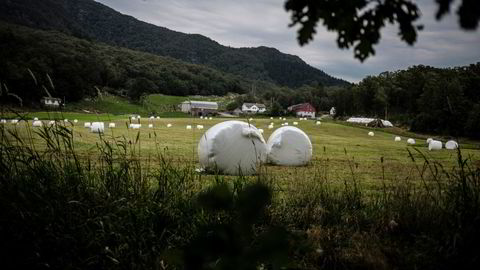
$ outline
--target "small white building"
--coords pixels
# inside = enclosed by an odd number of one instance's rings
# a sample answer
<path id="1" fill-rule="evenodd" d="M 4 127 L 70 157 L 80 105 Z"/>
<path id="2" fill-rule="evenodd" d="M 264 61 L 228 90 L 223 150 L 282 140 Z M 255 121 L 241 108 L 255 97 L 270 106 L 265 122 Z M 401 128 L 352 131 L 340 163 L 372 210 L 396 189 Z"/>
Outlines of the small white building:
<path id="1" fill-rule="evenodd" d="M 243 109 L 241 109 L 243 113 L 263 113 L 266 111 L 266 107 L 264 104 L 252 103 L 243 103 L 242 108 Z"/>
<path id="2" fill-rule="evenodd" d="M 41 100 L 41 104 L 44 106 L 51 107 L 59 107 L 61 105 L 62 101 L 60 98 L 47 97 L 43 97 Z"/>
<path id="3" fill-rule="evenodd" d="M 218 110 L 218 106 L 217 102 L 199 101 L 185 101 L 180 104 L 181 110 L 183 112 L 187 113 L 191 113 L 192 115 L 203 116 L 213 114 L 217 112 Z"/>

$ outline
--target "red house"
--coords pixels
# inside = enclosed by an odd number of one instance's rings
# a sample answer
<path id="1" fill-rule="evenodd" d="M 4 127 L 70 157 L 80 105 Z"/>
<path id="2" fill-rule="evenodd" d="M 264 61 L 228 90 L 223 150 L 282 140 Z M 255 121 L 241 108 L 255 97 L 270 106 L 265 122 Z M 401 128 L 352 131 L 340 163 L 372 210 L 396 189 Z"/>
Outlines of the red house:
<path id="1" fill-rule="evenodd" d="M 303 104 L 299 104 L 293 105 L 287 108 L 289 112 L 290 111 L 295 112 L 296 116 L 301 117 L 309 117 L 313 118 L 315 117 L 316 109 L 309 103 L 301 103 Z"/>

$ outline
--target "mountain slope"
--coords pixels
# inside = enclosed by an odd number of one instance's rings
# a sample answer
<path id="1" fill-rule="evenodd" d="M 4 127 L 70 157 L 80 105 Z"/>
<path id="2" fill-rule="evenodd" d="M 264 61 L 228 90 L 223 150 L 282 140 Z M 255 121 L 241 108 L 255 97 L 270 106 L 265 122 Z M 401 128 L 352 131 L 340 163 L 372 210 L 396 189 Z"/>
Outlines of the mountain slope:
<path id="1" fill-rule="evenodd" d="M 196 64 L 202 64 L 252 79 L 272 82 L 283 86 L 296 87 L 306 84 L 319 83 L 327 86 L 332 85 L 346 85 L 348 82 L 331 77 L 322 71 L 312 67 L 307 64 L 297 56 L 284 54 L 275 49 L 263 47 L 255 48 L 232 48 L 223 46 L 208 38 L 197 34 L 185 34 L 140 21 L 130 16 L 124 15 L 102 4 L 89 0 L 0 0 L 0 19 L 5 21 L 37 28 L 58 30 L 78 37 L 91 39 L 109 44 L 171 57 Z"/>

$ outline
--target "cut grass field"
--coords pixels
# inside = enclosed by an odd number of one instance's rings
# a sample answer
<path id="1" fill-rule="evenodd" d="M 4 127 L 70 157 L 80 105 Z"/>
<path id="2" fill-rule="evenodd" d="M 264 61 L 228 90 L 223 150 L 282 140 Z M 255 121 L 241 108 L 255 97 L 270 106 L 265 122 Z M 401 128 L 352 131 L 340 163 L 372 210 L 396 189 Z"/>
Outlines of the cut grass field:
<path id="1" fill-rule="evenodd" d="M 407 137 L 403 137 L 401 142 L 394 142 L 395 134 L 406 134 L 403 130 L 394 128 L 382 129 L 375 129 L 359 126 L 345 125 L 341 122 L 327 121 L 318 126 L 312 120 L 302 121 L 291 117 L 286 120 L 291 126 L 294 121 L 299 122 L 297 127 L 305 131 L 312 141 L 313 149 L 313 160 L 305 167 L 290 167 L 266 165 L 263 170 L 276 179 L 281 187 L 293 185 L 302 180 L 328 176 L 330 180 L 341 185 L 345 179 L 354 178 L 370 190 L 380 189 L 383 180 L 396 182 L 410 178 L 417 174 L 416 165 L 422 165 L 424 161 L 422 154 L 430 160 L 437 161 L 448 169 L 456 164 L 456 151 L 443 149 L 439 151 L 428 151 L 424 136 L 411 133 L 406 133 L 417 140 L 415 145 L 407 145 Z M 73 135 L 77 150 L 86 156 L 94 156 L 97 151 L 96 145 L 100 139 L 99 135 L 91 133 L 89 129 L 83 127 L 84 122 L 104 121 L 106 128 L 103 138 L 109 141 L 120 138 L 125 138 L 130 142 L 137 142 L 136 149 L 145 162 L 155 156 L 160 151 L 179 164 L 188 164 L 197 166 L 197 145 L 200 138 L 205 131 L 217 123 L 229 120 L 221 118 L 210 120 L 195 118 L 170 118 L 150 119 L 145 117 L 138 120 L 132 120 L 126 115 L 67 113 L 34 113 L 26 116 L 31 120 L 34 115 L 42 120 L 47 119 L 79 119 L 77 124 L 69 123 L 65 126 L 73 130 Z M 264 137 L 266 141 L 271 133 L 286 121 L 277 119 L 262 119 L 256 118 L 250 123 L 264 130 Z M 464 157 L 469 157 L 476 165 L 480 159 L 480 145 L 476 142 L 468 141 L 464 143 L 460 141 Z M 6 124 L 9 129 L 15 129 L 26 138 L 30 133 L 26 133 L 27 129 L 32 129 L 30 120 L 28 124 L 22 121 L 18 125 Z M 131 129 L 127 128 L 131 122 L 143 124 L 140 129 Z M 110 122 L 116 123 L 116 128 L 107 128 Z M 205 129 L 199 130 L 195 128 L 197 124 L 203 125 Z M 375 131 L 375 136 L 371 137 L 366 134 L 370 131 Z M 275 129 L 268 129 L 270 122 L 274 123 Z M 193 130 L 186 130 L 186 125 L 193 125 Z M 153 124 L 154 128 L 148 128 L 148 124 Z M 167 124 L 172 124 L 172 128 L 167 128 Z"/>
<path id="2" fill-rule="evenodd" d="M 67 113 L 55 115 L 56 119 L 80 119 L 76 124 L 59 122 L 54 128 L 33 128 L 31 118 L 52 119 L 52 113 L 35 113 L 16 125 L 9 123 L 0 125 L 0 237 L 5 269 L 48 267 L 58 269 L 198 269 L 198 265 L 206 265 L 206 269 L 478 269 L 480 205 L 480 175 L 478 142 L 460 141 L 462 152 L 447 150 L 428 152 L 422 136 L 396 129 L 372 129 L 335 122 L 324 122 L 318 126 L 312 121 L 286 120 L 291 124 L 296 121 L 312 140 L 314 157 L 307 166 L 291 167 L 264 165 L 258 175 L 248 177 L 211 175 L 196 172 L 197 162 L 197 143 L 206 129 L 226 119 L 170 118 L 133 120 L 143 125 L 139 130 L 126 129 L 131 120 L 128 115 Z M 87 121 L 115 122 L 117 127 L 113 129 L 106 128 L 104 135 L 93 134 L 82 126 Z M 250 123 L 265 130 L 264 138 L 274 132 L 266 127 L 273 121 L 276 129 L 285 121 L 256 118 Z M 416 146 L 406 146 L 406 136 L 399 142 L 393 142 L 395 134 L 406 134 L 418 140 Z M 204 125 L 204 130 L 186 130 L 185 125 Z M 375 132 L 374 138 L 366 135 L 371 129 Z"/>

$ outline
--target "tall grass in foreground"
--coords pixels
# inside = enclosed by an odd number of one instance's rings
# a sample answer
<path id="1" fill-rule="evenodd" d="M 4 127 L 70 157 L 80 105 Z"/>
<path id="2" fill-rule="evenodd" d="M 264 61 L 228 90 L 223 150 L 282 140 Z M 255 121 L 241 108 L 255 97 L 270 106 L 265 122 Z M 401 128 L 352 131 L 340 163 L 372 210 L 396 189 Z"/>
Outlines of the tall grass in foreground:
<path id="1" fill-rule="evenodd" d="M 475 167 L 458 152 L 458 166 L 450 171 L 426 158 L 420 161 L 412 159 L 417 165 L 417 171 L 396 183 L 383 179 L 378 192 L 365 191 L 355 176 L 355 162 L 350 163 L 351 178 L 343 179 L 343 188 L 330 184 L 333 180 L 328 171 L 328 160 L 322 160 L 316 176 L 293 179 L 296 183 L 287 188 L 279 187 L 266 171 L 255 177 L 239 177 L 228 182 L 220 175 L 213 176 L 215 184 L 204 188 L 204 176 L 195 172 L 192 164 L 183 166 L 175 165 L 161 151 L 147 163 L 141 162 L 135 140 L 99 136 L 98 155 L 88 158 L 80 157 L 74 146 L 72 131 L 62 126 L 45 127 L 30 134 L 42 139 L 45 147 L 39 148 L 31 141 L 25 141 L 13 131 L 0 126 L 0 255 L 3 269 L 258 269 L 353 269 L 471 269 L 480 266 L 480 169 Z"/>

